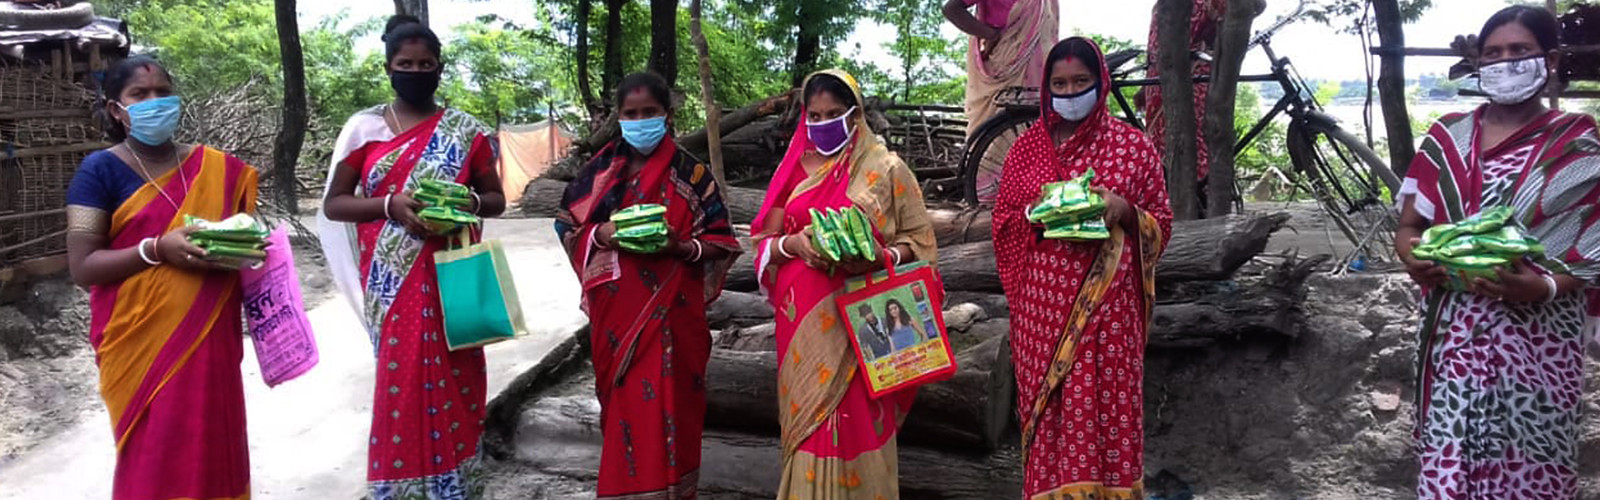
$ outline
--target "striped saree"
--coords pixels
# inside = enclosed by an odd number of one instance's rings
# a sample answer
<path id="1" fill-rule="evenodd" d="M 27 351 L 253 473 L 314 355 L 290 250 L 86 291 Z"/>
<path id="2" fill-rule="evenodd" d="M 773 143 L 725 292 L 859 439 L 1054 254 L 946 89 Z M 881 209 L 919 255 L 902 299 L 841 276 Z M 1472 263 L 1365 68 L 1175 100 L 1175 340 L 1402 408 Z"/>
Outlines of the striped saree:
<path id="1" fill-rule="evenodd" d="M 91 338 L 100 372 L 100 390 L 111 417 L 118 450 L 113 497 L 118 500 L 195 499 L 241 499 L 249 497 L 249 469 L 242 376 L 241 290 L 237 273 L 196 273 L 167 265 L 151 267 L 117 284 L 97 286 L 91 290 Z M 179 167 L 139 189 L 111 214 L 109 249 L 128 248 L 182 226 L 185 214 L 215 220 L 254 210 L 258 173 L 237 159 L 210 148 L 198 147 Z"/>

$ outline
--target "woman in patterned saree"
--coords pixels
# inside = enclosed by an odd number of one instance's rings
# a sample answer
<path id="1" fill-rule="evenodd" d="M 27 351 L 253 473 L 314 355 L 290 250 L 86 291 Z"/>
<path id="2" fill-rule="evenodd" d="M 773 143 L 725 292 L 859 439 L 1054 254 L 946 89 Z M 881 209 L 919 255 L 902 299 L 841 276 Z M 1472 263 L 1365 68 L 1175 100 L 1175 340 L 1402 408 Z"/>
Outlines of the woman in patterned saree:
<path id="1" fill-rule="evenodd" d="M 424 206 L 410 196 L 424 179 L 461 183 L 473 188 L 471 213 L 491 218 L 504 210 L 504 199 L 495 167 L 497 153 L 486 128 L 464 112 L 437 107 L 433 98 L 441 76 L 440 45 L 435 35 L 413 18 L 398 16 L 390 21 L 384 36 L 389 75 L 397 100 L 356 113 L 345 125 L 336 144 L 321 224 L 322 240 L 336 284 L 357 306 L 374 346 L 377 365 L 367 471 L 369 494 L 373 500 L 474 498 L 480 495 L 478 447 L 485 410 L 485 359 L 481 348 L 450 351 L 445 340 L 433 253 L 446 248 L 447 238 L 433 237 L 415 213 Z"/>
<path id="2" fill-rule="evenodd" d="M 712 344 L 705 309 L 719 295 L 727 269 L 740 251 L 714 176 L 707 167 L 666 137 L 670 129 L 670 90 L 665 80 L 648 72 L 624 77 L 615 94 L 624 138 L 607 145 L 590 161 L 565 191 L 555 227 L 582 282 L 584 308 L 591 321 L 591 338 L 604 441 L 596 495 L 601 499 L 691 499 L 696 497 L 706 399 L 704 378 Z M 616 210 L 643 204 L 665 205 L 670 244 L 657 253 L 634 253 L 615 241 L 617 226 L 609 220 Z"/>
<path id="3" fill-rule="evenodd" d="M 1584 290 L 1600 273 L 1600 227 L 1595 227 L 1600 180 L 1600 140 L 1593 117 L 1545 109 L 1539 98 L 1557 61 L 1558 26 L 1553 14 L 1542 8 L 1519 6 L 1500 11 L 1487 22 L 1479 37 L 1481 86 L 1491 101 L 1473 111 L 1445 116 L 1429 130 L 1399 194 L 1403 214 L 1395 248 L 1424 292 L 1415 436 L 1422 467 L 1417 492 L 1422 499 L 1576 498 L 1577 494 L 1577 449 L 1583 365 Z M 1511 207 L 1513 223 L 1544 244 L 1545 252 L 1498 271 L 1498 280 L 1473 280 L 1466 292 L 1443 288 L 1447 272 L 1440 266 L 1411 257 L 1422 231 L 1431 225 L 1455 222 L 1494 207 Z"/>
<path id="4" fill-rule="evenodd" d="M 1106 104 L 1111 81 L 1098 46 L 1085 38 L 1070 38 L 1057 44 L 1049 54 L 1041 102 L 1050 103 L 1039 121 L 1020 137 L 1007 158 L 993 219 L 997 266 L 1011 309 L 1011 352 L 1016 374 L 1025 456 L 1024 490 L 1028 498 L 1122 500 L 1143 499 L 1142 362 L 1154 294 L 1154 269 L 1170 233 L 1171 217 L 1160 160 L 1141 131 L 1110 116 Z M 1076 178 L 1092 168 L 1095 172 L 1094 189 L 1107 201 L 1105 220 L 1112 237 L 1100 243 L 1042 239 L 1041 229 L 1026 220 L 1025 213 L 1047 183 Z"/>
<path id="5" fill-rule="evenodd" d="M 109 410 L 117 454 L 112 498 L 117 500 L 242 499 L 250 496 L 248 450 L 242 377 L 241 289 L 238 274 L 203 260 L 204 251 L 188 243 L 184 215 L 215 221 L 256 210 L 257 171 L 230 155 L 205 146 L 175 144 L 181 102 L 166 71 L 152 58 L 140 56 L 124 60 L 108 73 L 103 84 L 105 129 L 117 146 L 87 156 L 67 192 L 69 230 L 67 240 L 71 275 L 78 284 L 91 288 L 91 339 L 100 373 L 100 391 Z"/>
<path id="6" fill-rule="evenodd" d="M 779 405 L 784 464 L 778 499 L 898 499 L 897 430 L 912 402 L 914 390 L 873 398 L 857 371 L 858 363 L 834 301 L 846 278 L 884 269 L 886 264 L 937 260 L 935 238 L 920 188 L 910 169 L 873 134 L 859 105 L 864 101 L 854 77 L 834 69 L 810 76 L 803 86 L 802 124 L 798 127 L 753 225 L 758 249 L 758 278 L 777 312 Z M 860 208 L 875 225 L 875 235 L 885 247 L 878 261 L 829 266 L 809 244 L 810 209 L 850 207 Z"/>

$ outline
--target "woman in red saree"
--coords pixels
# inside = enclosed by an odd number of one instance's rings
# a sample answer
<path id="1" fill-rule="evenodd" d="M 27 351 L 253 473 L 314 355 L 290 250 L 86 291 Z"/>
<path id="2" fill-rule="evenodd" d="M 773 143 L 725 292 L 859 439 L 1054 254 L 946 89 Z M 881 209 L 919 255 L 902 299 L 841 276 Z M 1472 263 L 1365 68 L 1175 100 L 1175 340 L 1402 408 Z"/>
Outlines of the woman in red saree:
<path id="1" fill-rule="evenodd" d="M 91 291 L 91 339 L 100 373 L 100 389 L 110 414 L 117 452 L 113 496 L 115 500 L 244 499 L 250 496 L 248 450 L 242 377 L 241 288 L 238 273 L 205 262 L 204 252 L 187 242 L 186 215 L 217 221 L 236 214 L 255 212 L 257 171 L 228 154 L 206 147 L 174 144 L 172 137 L 178 124 L 179 102 L 167 73 L 152 58 L 128 58 L 111 70 L 104 83 L 108 134 L 120 144 L 87 157 L 68 190 L 68 249 L 72 277 Z"/>
<path id="2" fill-rule="evenodd" d="M 469 211 L 488 218 L 503 212 L 504 200 L 495 166 L 497 154 L 487 128 L 464 112 L 437 107 L 432 96 L 440 81 L 440 44 L 432 32 L 412 18 L 399 16 L 391 20 L 385 35 L 388 69 L 397 100 L 358 113 L 347 122 L 338 139 L 321 222 L 322 241 L 335 282 L 354 302 L 373 343 L 377 365 L 366 475 L 372 500 L 477 498 L 482 493 L 478 452 L 486 395 L 485 357 L 481 347 L 451 351 L 445 339 L 433 254 L 447 247 L 447 238 L 434 236 L 415 214 L 423 205 L 410 197 L 424 180 L 449 181 L 472 187 L 474 202 Z"/>
<path id="3" fill-rule="evenodd" d="M 1600 275 L 1600 137 L 1593 117 L 1547 109 L 1539 100 L 1557 59 L 1558 26 L 1555 17 L 1542 7 L 1515 6 L 1492 16 L 1479 37 L 1481 86 L 1491 101 L 1471 112 L 1446 115 L 1426 135 L 1399 194 L 1402 212 L 1396 250 L 1423 291 L 1415 439 L 1421 467 L 1416 493 L 1420 499 L 1570 499 L 1578 497 L 1580 415 L 1582 403 L 1585 294 Z M 1424 230 L 1435 224 L 1452 223 L 1498 206 L 1513 209 L 1512 223 L 1543 244 L 1545 250 L 1499 272 L 1498 280 L 1475 279 L 1468 290 L 1445 289 L 1446 270 L 1411 256 Z"/>
<path id="4" fill-rule="evenodd" d="M 1226 12 L 1227 0 L 1193 0 L 1189 29 L 1189 51 L 1214 52 L 1217 34 Z M 1140 90 L 1147 134 L 1157 153 L 1158 159 L 1165 157 L 1167 119 L 1164 115 L 1163 100 L 1159 87 L 1149 87 Z M 1197 136 L 1197 162 L 1196 170 L 1201 183 L 1198 187 L 1201 208 L 1205 206 L 1207 193 L 1204 182 L 1209 172 L 1209 148 L 1204 135 L 1204 120 L 1209 89 L 1209 83 L 1197 83 L 1193 85 Z M 1152 79 L 1160 78 L 1160 64 L 1155 64 L 1154 59 L 1159 53 L 1157 16 L 1153 12 L 1148 43 L 1147 56 L 1151 61 L 1146 70 L 1146 77 Z M 1197 77 L 1210 75 L 1213 67 L 1209 61 L 1195 60 L 1192 67 L 1192 74 Z"/>
<path id="5" fill-rule="evenodd" d="M 897 431 L 914 398 L 914 391 L 904 391 L 873 399 L 857 371 L 858 361 L 851 346 L 844 321 L 838 317 L 835 297 L 848 277 L 884 269 L 886 262 L 936 261 L 936 242 L 920 188 L 909 168 L 872 133 L 859 106 L 864 101 L 853 76 L 832 69 L 810 76 L 803 87 L 802 123 L 796 131 L 755 221 L 759 279 L 776 311 L 780 422 L 784 464 L 778 499 L 898 499 Z M 863 262 L 832 269 L 809 245 L 810 209 L 852 207 L 860 208 L 875 225 L 875 235 L 886 249 L 877 262 Z"/>
<path id="6" fill-rule="evenodd" d="M 1024 492 L 1028 498 L 1122 500 L 1143 499 L 1142 361 L 1154 293 L 1154 269 L 1170 233 L 1171 215 L 1159 159 L 1141 131 L 1110 116 L 1106 106 L 1106 91 L 1112 84 L 1099 48 L 1086 38 L 1071 38 L 1058 43 L 1049 54 L 1042 102 L 1049 103 L 1040 120 L 1019 138 L 1006 161 L 993 218 L 998 272 L 1011 308 L 1011 344 L 1026 458 Z M 1076 178 L 1092 168 L 1095 172 L 1094 187 L 1107 201 L 1106 223 L 1112 236 L 1101 243 L 1043 239 L 1041 230 L 1026 220 L 1025 213 L 1047 183 Z"/>
<path id="7" fill-rule="evenodd" d="M 610 143 L 590 161 L 565 192 L 555 226 L 583 286 L 583 306 L 591 321 L 591 341 L 604 440 L 597 495 L 601 499 L 696 499 L 706 398 L 704 378 L 712 344 L 705 309 L 719 294 L 728 268 L 741 251 L 715 178 L 707 167 L 668 139 L 670 92 L 667 82 L 652 73 L 630 74 L 620 82 L 616 98 L 624 139 Z M 610 216 L 619 209 L 642 204 L 665 205 L 670 245 L 658 253 L 635 253 L 618 246 Z"/>

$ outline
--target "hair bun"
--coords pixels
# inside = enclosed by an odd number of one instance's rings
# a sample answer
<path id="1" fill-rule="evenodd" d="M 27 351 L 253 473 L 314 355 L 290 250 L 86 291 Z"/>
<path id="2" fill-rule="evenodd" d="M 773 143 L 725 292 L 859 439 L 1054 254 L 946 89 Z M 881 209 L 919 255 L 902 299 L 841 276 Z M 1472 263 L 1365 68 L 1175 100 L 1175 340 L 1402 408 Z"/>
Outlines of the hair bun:
<path id="1" fill-rule="evenodd" d="M 386 42 L 389 41 L 389 35 L 401 27 L 411 24 L 423 24 L 419 17 L 408 14 L 398 14 L 389 18 L 386 24 L 381 40 Z"/>

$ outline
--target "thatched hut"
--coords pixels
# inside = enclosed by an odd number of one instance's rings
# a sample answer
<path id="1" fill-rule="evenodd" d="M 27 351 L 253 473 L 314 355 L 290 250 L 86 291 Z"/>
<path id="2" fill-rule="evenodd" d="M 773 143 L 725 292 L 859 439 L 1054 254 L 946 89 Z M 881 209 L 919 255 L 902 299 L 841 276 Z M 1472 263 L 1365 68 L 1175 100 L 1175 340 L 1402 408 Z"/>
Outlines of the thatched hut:
<path id="1" fill-rule="evenodd" d="M 107 145 L 92 115 L 94 91 L 107 66 L 126 56 L 130 45 L 124 22 L 95 16 L 90 3 L 14 1 L 0 0 L 0 287 L 13 280 L 20 267 L 39 267 L 41 259 L 55 262 L 42 267 L 61 268 L 65 229 L 65 191 L 84 156 Z"/>

